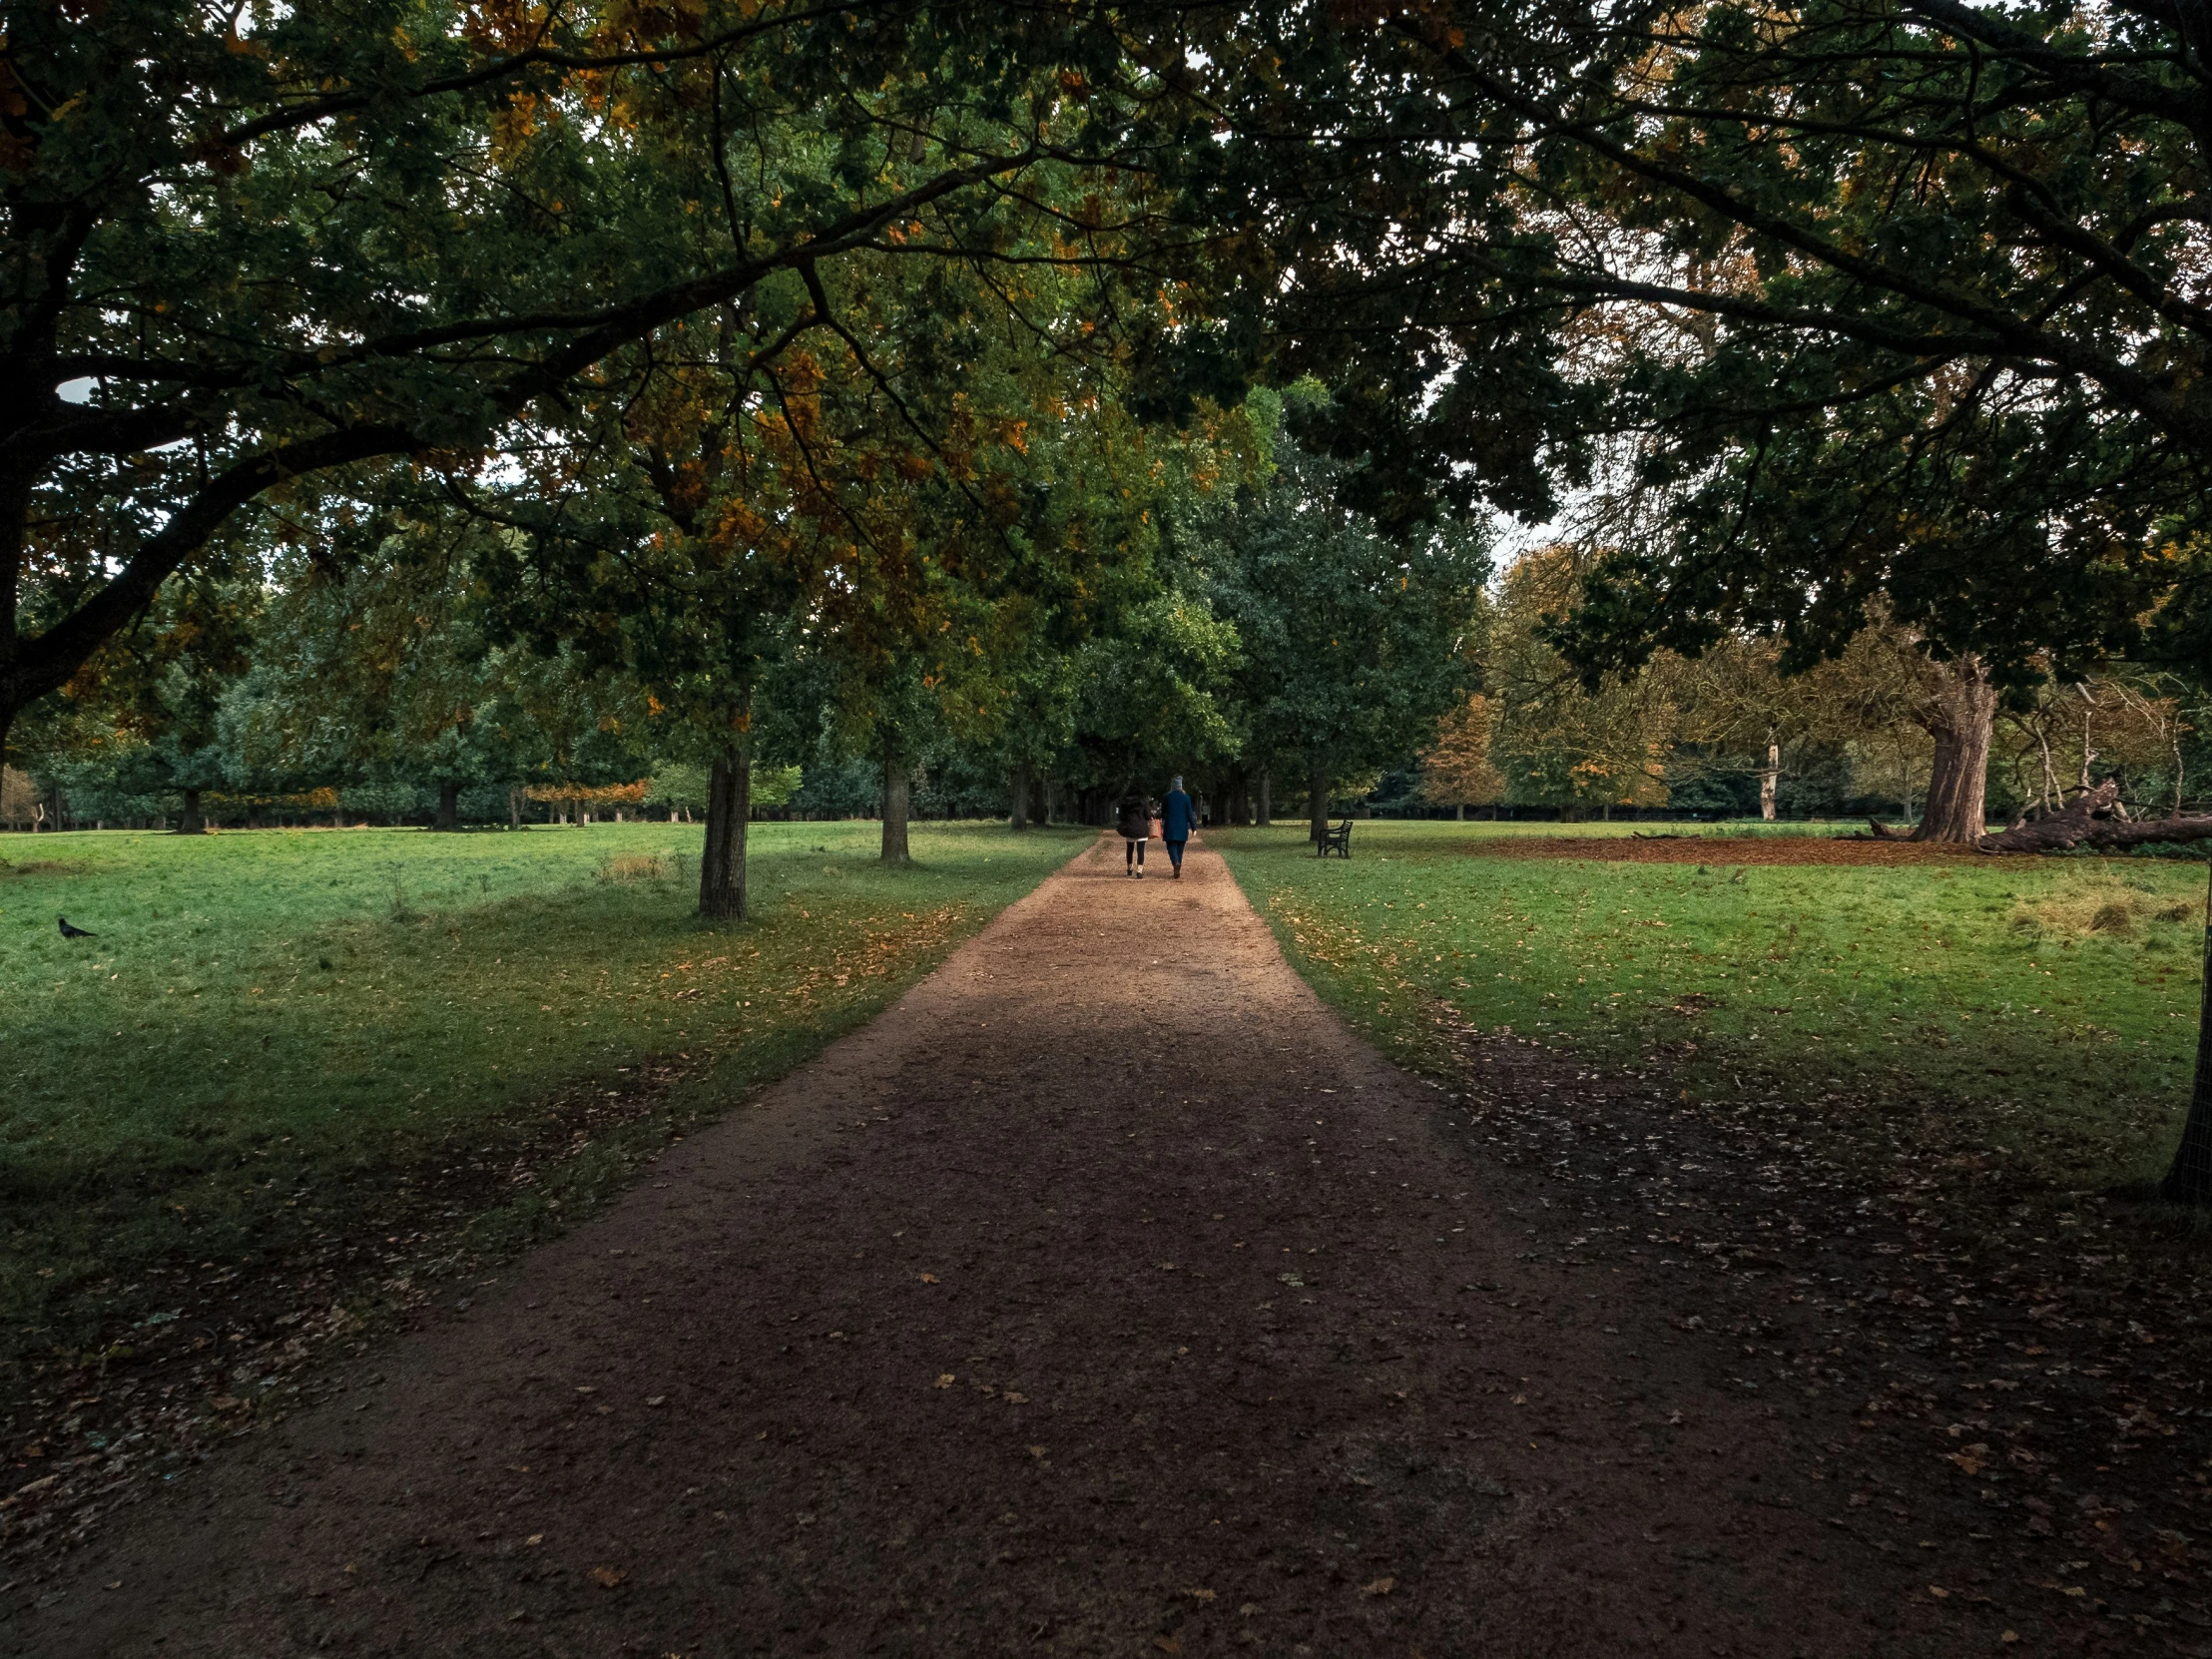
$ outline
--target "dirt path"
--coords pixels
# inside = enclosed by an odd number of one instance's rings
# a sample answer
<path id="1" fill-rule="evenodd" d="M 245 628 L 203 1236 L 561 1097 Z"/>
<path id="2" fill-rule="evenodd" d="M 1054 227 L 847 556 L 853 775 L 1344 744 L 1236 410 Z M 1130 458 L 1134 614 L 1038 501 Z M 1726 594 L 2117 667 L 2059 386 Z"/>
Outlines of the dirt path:
<path id="1" fill-rule="evenodd" d="M 1927 1562 L 1882 1557 L 1829 1526 L 1838 1494 L 1812 1479 L 1809 1436 L 1849 1431 L 1843 1411 L 1724 1386 L 1655 1273 L 1536 1258 L 1542 1183 L 1469 1151 L 1448 1099 L 1355 1041 L 1288 967 L 1216 857 L 1194 850 L 1184 881 L 1123 879 L 1117 843 L 1090 852 L 1006 913 L 889 1013 L 662 1162 L 619 1207 L 375 1354 L 348 1392 L 276 1428 L 128 1516 L 34 1602 L 13 1591 L 0 1634 L 10 1652 L 66 1655 L 961 1653 L 1613 1654 L 1902 1655 L 1995 1647 L 1969 1608 L 1926 1595 Z"/>

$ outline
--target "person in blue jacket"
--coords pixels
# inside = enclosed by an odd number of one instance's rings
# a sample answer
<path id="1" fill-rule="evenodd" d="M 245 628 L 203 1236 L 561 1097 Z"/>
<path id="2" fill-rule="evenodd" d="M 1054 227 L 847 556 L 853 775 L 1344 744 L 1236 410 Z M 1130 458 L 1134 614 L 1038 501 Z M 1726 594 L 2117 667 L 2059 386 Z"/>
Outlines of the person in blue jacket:
<path id="1" fill-rule="evenodd" d="M 1184 790 L 1182 777 L 1177 776 L 1162 804 L 1160 818 L 1163 839 L 1170 856 L 1174 878 L 1179 879 L 1186 842 L 1195 825 L 1195 809 L 1191 799 Z"/>

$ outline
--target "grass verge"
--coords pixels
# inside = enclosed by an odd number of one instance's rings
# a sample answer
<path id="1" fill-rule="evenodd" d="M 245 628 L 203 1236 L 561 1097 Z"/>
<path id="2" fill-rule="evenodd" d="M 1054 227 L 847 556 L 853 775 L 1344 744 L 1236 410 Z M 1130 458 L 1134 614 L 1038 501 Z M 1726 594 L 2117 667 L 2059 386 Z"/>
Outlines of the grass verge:
<path id="1" fill-rule="evenodd" d="M 1888 866 L 1730 863 L 1728 839 L 1701 837 L 1687 853 L 1703 863 L 1518 855 L 1484 825 L 1362 824 L 1354 860 L 1316 860 L 1298 829 L 1210 833 L 1295 962 L 1353 1022 L 1411 1064 L 1437 1058 L 1439 1004 L 1469 1028 L 1520 1033 L 1602 1063 L 1660 1065 L 1701 1099 L 1830 1101 L 1840 1120 L 1874 1100 L 1948 1116 L 1946 1140 L 1981 1146 L 2039 1179 L 2071 1186 L 2139 1181 L 2162 1170 L 2184 1110 L 2196 1038 L 2205 871 L 2195 864 L 2143 859 L 1952 858 Z"/>
<path id="2" fill-rule="evenodd" d="M 248 1283 L 261 1266 L 311 1262 L 333 1288 L 395 1262 L 439 1231 L 492 1252 L 530 1239 L 611 1191 L 643 1148 L 719 1110 L 743 1088 L 789 1069 L 872 1014 L 1089 837 L 1088 831 L 916 826 L 912 869 L 883 869 L 872 824 L 755 826 L 750 922 L 716 929 L 691 915 L 698 831 L 660 824 L 439 835 L 415 830 L 264 831 L 195 838 L 117 832 L 5 837 L 0 849 L 0 1006 L 7 1008 L 7 1087 L 0 1109 L 0 1358 L 18 1378 L 96 1343 L 106 1352 L 139 1347 L 198 1290 Z M 58 914 L 97 936 L 64 940 Z"/>

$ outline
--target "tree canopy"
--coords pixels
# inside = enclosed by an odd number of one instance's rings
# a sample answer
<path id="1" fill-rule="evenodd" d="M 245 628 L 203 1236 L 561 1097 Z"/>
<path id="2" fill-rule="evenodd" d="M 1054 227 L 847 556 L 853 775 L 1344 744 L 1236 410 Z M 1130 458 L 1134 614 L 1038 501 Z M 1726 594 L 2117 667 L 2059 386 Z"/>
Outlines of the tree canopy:
<path id="1" fill-rule="evenodd" d="M 2204 387 L 2212 320 L 2201 299 L 2206 58 L 2187 16 L 2159 9 L 1971 6 L 1952 0 L 1814 0 L 1789 6 L 1624 4 L 1568 10 L 1507 0 L 1422 7 L 1284 6 L 1246 17 L 1212 76 L 1229 136 L 1208 170 L 1225 209 L 1269 229 L 1269 325 L 1291 357 L 1343 388 L 1328 435 L 1339 453 L 1369 455 L 1366 483 L 1399 518 L 1478 491 L 1513 509 L 1548 509 L 1560 490 L 1612 471 L 1666 493 L 1657 530 L 1591 583 L 1567 644 L 1589 673 L 1637 661 L 1657 643 L 1698 650 L 1734 628 L 1783 628 L 1802 660 L 1842 649 L 1877 599 L 1948 653 L 1979 653 L 2007 683 L 2034 679 L 2038 655 L 2074 667 L 2157 638 L 2201 655 L 2201 491 L 2212 431 Z"/>
<path id="2" fill-rule="evenodd" d="M 694 317 L 732 362 L 766 374 L 809 333 L 837 331 L 823 274 L 852 255 L 956 264 L 994 282 L 1040 262 L 1088 273 L 1098 321 L 1154 302 L 1144 253 L 1177 235 L 1140 187 L 1149 151 L 1183 135 L 1182 101 L 1132 59 L 1108 14 L 907 3 L 469 6 L 402 0 L 209 11 L 168 0 L 119 0 L 101 8 L 11 7 L 0 150 L 8 231 L 0 276 L 0 363 L 18 388 L 0 464 L 0 733 L 27 704 L 62 687 L 202 550 L 330 486 L 369 491 L 420 472 L 466 479 L 556 427 L 622 402 L 662 333 Z M 762 290 L 781 276 L 816 303 L 777 305 Z"/>

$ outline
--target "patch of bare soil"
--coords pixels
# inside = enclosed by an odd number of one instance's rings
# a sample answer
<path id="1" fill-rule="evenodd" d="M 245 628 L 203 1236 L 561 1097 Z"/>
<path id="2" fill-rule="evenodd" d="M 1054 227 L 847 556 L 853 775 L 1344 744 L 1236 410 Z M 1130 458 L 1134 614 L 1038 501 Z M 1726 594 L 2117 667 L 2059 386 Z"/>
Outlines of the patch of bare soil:
<path id="1" fill-rule="evenodd" d="M 1719 1207 L 1718 1191 L 1773 1194 L 1790 1172 L 1711 1126 L 1667 1119 L 1645 1078 L 1583 1074 L 1536 1050 L 1467 1048 L 1464 1097 L 1384 1065 L 1292 972 L 1216 858 L 1194 850 L 1187 879 L 1129 881 L 1103 846 L 1006 912 L 884 1017 L 661 1160 L 622 1204 L 332 1375 L 333 1397 L 234 1445 L 0 1591 L 0 1628 L 11 1651 L 42 1654 L 1096 1653 L 1932 1655 L 2126 1636 L 2076 1563 L 2054 1591 L 2026 1585 L 1999 1546 L 2011 1521 L 2079 1564 L 2082 1525 L 2138 1542 L 2120 1484 L 2046 1516 L 1985 1476 L 2012 1451 L 2002 1423 L 1950 1373 L 1948 1263 L 1915 1257 L 1916 1211 L 1873 1217 L 1839 1247 Z M 1936 1324 L 1924 1352 L 1878 1321 L 1919 1296 Z M 1932 1448 L 1915 1437 L 1936 1383 L 1960 1429 Z M 2032 1413 L 2059 1383 L 2009 1372 Z"/>
<path id="2" fill-rule="evenodd" d="M 1812 835 L 1768 835 L 1732 836 L 1689 834 L 1677 836 L 1476 836 L 1458 844 L 1470 856 L 1728 865 L 1898 865 L 1939 862 L 1981 855 L 1971 846 Z"/>

